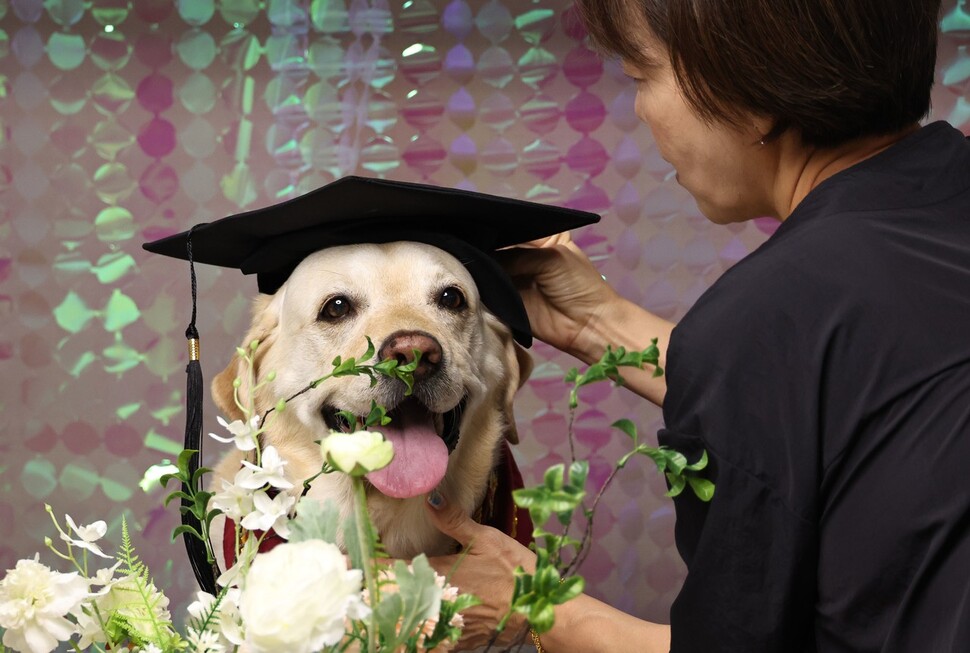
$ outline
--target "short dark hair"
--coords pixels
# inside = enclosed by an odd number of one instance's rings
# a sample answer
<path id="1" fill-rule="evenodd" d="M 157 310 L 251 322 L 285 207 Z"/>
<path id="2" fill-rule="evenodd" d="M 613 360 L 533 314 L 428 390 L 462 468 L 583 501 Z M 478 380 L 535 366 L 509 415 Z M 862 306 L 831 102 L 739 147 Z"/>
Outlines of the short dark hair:
<path id="1" fill-rule="evenodd" d="M 894 133 L 920 120 L 928 112 L 935 68 L 940 0 L 576 0 L 592 39 L 599 49 L 637 64 L 645 59 L 630 18 L 638 13 L 666 49 L 687 102 L 705 119 L 735 124 L 746 113 L 774 120 L 770 138 L 790 129 L 797 130 L 805 143 L 820 146 L 836 145 L 861 136 Z"/>

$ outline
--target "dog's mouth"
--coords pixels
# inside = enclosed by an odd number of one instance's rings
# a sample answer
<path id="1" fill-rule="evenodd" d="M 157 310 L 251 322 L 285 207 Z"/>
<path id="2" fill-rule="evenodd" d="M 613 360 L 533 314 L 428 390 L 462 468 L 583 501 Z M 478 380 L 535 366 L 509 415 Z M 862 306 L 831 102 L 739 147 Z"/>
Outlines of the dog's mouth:
<path id="1" fill-rule="evenodd" d="M 374 426 L 370 428 L 381 432 L 394 448 L 394 458 L 387 467 L 368 474 L 366 478 L 381 493 L 394 498 L 408 498 L 428 493 L 438 485 L 447 471 L 448 457 L 457 444 L 461 417 L 467 397 L 462 399 L 452 410 L 441 413 L 432 412 L 414 397 L 408 397 L 387 413 L 392 422 L 383 426 Z M 322 410 L 324 421 L 330 429 L 342 432 L 350 432 L 362 427 L 366 420 L 359 416 L 353 425 L 337 407 L 325 406 Z"/>

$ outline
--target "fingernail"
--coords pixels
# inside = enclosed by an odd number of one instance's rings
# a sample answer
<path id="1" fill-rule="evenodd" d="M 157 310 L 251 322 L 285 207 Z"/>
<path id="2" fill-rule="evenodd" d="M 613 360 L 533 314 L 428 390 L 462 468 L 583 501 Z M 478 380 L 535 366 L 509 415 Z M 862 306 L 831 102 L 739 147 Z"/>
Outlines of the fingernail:
<path id="1" fill-rule="evenodd" d="M 441 507 L 444 503 L 444 499 L 437 489 L 433 489 L 429 494 L 427 500 L 430 505 L 436 509 Z"/>

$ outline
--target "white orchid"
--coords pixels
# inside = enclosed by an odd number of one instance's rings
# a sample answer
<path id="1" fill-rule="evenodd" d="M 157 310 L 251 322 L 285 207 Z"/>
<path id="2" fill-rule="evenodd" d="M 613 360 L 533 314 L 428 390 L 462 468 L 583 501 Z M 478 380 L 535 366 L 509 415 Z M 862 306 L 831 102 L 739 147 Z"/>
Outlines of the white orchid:
<path id="1" fill-rule="evenodd" d="M 220 587 L 238 587 L 245 576 L 251 562 L 255 557 L 258 552 L 258 538 L 252 537 L 247 537 L 243 543 L 236 560 L 235 564 L 221 574 L 216 581 Z"/>
<path id="2" fill-rule="evenodd" d="M 340 471 L 355 476 L 362 476 L 367 473 L 384 468 L 390 463 L 394 455 L 392 442 L 386 441 L 382 433 L 371 431 L 359 431 L 348 433 L 334 431 L 321 442 L 321 450 L 324 460 Z"/>
<path id="3" fill-rule="evenodd" d="M 190 627 L 187 634 L 187 641 L 190 650 L 196 653 L 225 653 L 227 649 L 219 633 L 207 629 L 200 631 Z"/>
<path id="4" fill-rule="evenodd" d="M 71 531 L 78 536 L 74 538 L 62 531 L 60 533 L 60 538 L 67 543 L 89 551 L 103 558 L 110 559 L 113 557 L 105 554 L 95 542 L 103 537 L 107 531 L 107 526 L 105 521 L 99 520 L 84 526 L 77 526 L 73 519 L 69 514 L 65 514 L 65 519 Z"/>
<path id="5" fill-rule="evenodd" d="M 88 581 L 75 573 L 57 573 L 39 562 L 39 555 L 32 559 L 22 559 L 0 582 L 0 627 L 7 629 L 2 638 L 3 645 L 19 651 L 27 651 L 31 653 L 50 653 L 62 642 L 68 640 L 76 631 L 75 625 L 65 618 L 67 614 L 75 612 L 80 604 L 88 595 Z"/>
<path id="6" fill-rule="evenodd" d="M 240 591 L 237 587 L 226 590 L 219 605 L 213 622 L 217 624 L 215 631 L 199 631 L 190 626 L 188 639 L 192 650 L 208 653 L 215 653 L 232 649 L 244 643 L 243 630 L 238 610 L 238 603 Z M 216 596 L 200 590 L 196 595 L 196 599 L 188 607 L 188 613 L 197 624 L 203 621 L 210 611 L 216 600 Z"/>
<path id="7" fill-rule="evenodd" d="M 278 489 L 284 490 L 292 488 L 293 484 L 285 478 L 283 468 L 287 463 L 283 460 L 275 446 L 268 446 L 261 452 L 261 464 L 257 465 L 245 460 L 241 464 L 252 472 L 252 474 L 236 482 L 244 488 L 251 489 L 258 489 L 267 484 Z"/>
<path id="8" fill-rule="evenodd" d="M 121 564 L 120 561 L 110 567 L 97 570 L 94 577 L 90 579 L 92 585 L 102 586 L 103 588 L 93 593 L 92 596 L 103 596 L 109 593 L 113 586 L 125 578 L 121 577 L 116 577 L 115 573 Z"/>
<path id="9" fill-rule="evenodd" d="M 97 600 L 83 603 L 80 610 L 73 612 L 77 622 L 77 630 L 80 637 L 78 641 L 78 647 L 84 650 L 96 643 L 101 644 L 106 643 L 108 638 L 102 626 L 101 620 L 94 612 L 96 601 Z"/>
<path id="10" fill-rule="evenodd" d="M 281 493 L 272 498 L 264 491 L 257 491 L 253 495 L 254 510 L 241 521 L 241 527 L 254 531 L 266 531 L 273 529 L 279 536 L 286 538 L 289 534 L 288 517 L 290 510 L 296 502 L 296 498 L 290 495 Z"/>
<path id="11" fill-rule="evenodd" d="M 228 518 L 238 522 L 245 515 L 253 511 L 253 491 L 244 487 L 243 481 L 253 476 L 253 471 L 247 468 L 241 468 L 232 482 L 221 480 L 222 490 L 214 495 L 210 500 L 209 508 L 221 510 Z"/>
<path id="12" fill-rule="evenodd" d="M 259 417 L 254 415 L 247 423 L 241 420 L 235 420 L 228 424 L 221 416 L 217 417 L 217 422 L 231 433 L 232 437 L 227 438 L 221 437 L 213 433 L 209 433 L 210 437 L 222 443 L 233 443 L 240 451 L 251 451 L 257 448 L 257 439 L 259 423 Z"/>

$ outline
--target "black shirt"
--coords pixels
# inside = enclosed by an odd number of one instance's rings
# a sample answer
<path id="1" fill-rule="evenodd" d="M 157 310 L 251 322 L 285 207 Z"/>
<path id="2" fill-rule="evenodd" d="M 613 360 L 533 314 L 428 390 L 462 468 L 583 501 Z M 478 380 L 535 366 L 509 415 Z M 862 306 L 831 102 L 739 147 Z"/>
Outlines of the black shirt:
<path id="1" fill-rule="evenodd" d="M 678 549 L 689 567 L 686 581 L 671 611 L 673 653 L 727 651 L 970 652 L 970 142 L 955 129 L 940 121 L 923 128 L 884 151 L 832 177 L 813 190 L 765 244 L 722 276 L 698 301 L 673 332 L 668 350 L 667 389 L 660 442 L 693 453 L 708 450 L 715 497 L 704 505 L 688 489 L 676 500 Z"/>

